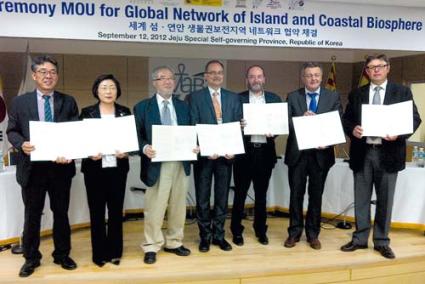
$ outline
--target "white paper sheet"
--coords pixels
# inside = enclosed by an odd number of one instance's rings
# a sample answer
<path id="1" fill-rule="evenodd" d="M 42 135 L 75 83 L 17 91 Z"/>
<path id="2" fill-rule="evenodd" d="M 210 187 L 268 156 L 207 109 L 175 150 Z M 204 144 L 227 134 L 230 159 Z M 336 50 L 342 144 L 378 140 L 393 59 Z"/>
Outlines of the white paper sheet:
<path id="1" fill-rule="evenodd" d="M 222 156 L 226 154 L 232 155 L 245 153 L 245 152 L 240 124 L 239 122 L 230 122 L 232 123 L 214 124 L 196 124 L 196 130 L 197 134 L 200 148 L 201 156 L 211 156 L 215 154 Z"/>
<path id="2" fill-rule="evenodd" d="M 31 161 L 45 161 L 56 160 L 57 157 L 64 157 L 68 159 L 72 159 L 83 158 L 101 153 L 104 155 L 109 154 L 115 154 L 116 151 L 125 152 L 138 151 L 139 148 L 134 116 L 127 116 L 118 118 L 104 119 L 91 119 L 80 121 L 56 123 L 48 122 L 30 121 L 30 142 L 35 146 L 35 150 L 31 154 Z"/>
<path id="3" fill-rule="evenodd" d="M 192 152 L 197 146 L 197 139 L 195 126 L 178 126 L 156 125 L 152 125 L 152 147 L 156 152 L 156 156 L 152 160 L 153 162 L 172 161 L 183 161 L 196 160 L 198 155 Z"/>
<path id="4" fill-rule="evenodd" d="M 310 149 L 338 144 L 346 142 L 340 118 L 338 111 L 333 111 L 331 112 L 309 116 L 292 117 L 298 145 L 299 150 Z"/>
<path id="5" fill-rule="evenodd" d="M 277 135 L 284 134 L 288 134 L 288 110 L 287 103 L 270 103 L 268 104 L 243 104 L 243 110 L 244 118 L 247 124 L 244 129 L 244 135 L 260 135 L 273 134 Z"/>
<path id="6" fill-rule="evenodd" d="M 31 154 L 31 161 L 51 161 L 55 160 L 59 157 L 64 157 L 68 159 L 74 159 L 86 157 L 84 147 L 84 142 L 80 134 L 81 134 L 80 129 L 83 129 L 83 121 L 56 123 L 50 122 L 30 121 L 30 143 L 35 146 L 35 150 Z"/>
<path id="7" fill-rule="evenodd" d="M 362 104 L 362 116 L 361 125 L 363 129 L 363 136 L 367 136 L 384 137 L 388 135 L 392 136 L 413 133 L 413 105 L 412 101 L 408 101 L 389 105 L 380 105 Z"/>

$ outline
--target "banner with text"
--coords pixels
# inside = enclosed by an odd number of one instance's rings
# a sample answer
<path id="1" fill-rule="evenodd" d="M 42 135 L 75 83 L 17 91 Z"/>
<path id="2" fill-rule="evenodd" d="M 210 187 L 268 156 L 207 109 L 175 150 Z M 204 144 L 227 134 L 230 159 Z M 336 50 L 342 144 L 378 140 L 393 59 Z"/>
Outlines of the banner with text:
<path id="1" fill-rule="evenodd" d="M 201 1 L 187 0 L 154 0 L 67 1 L 31 0 L 29 1 L 0 1 L 0 27 L 0 37 L 19 37 L 117 41 L 219 45 L 286 47 L 345 48 L 424 51 L 425 47 L 425 8 L 417 8 L 322 2 L 314 2 L 299 0 L 208 0 Z"/>

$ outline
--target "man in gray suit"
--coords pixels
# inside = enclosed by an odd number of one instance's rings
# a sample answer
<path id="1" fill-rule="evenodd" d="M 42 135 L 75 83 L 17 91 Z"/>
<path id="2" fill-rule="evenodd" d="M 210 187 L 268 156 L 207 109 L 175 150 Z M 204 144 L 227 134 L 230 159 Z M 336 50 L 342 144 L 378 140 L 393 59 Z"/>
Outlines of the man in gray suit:
<path id="1" fill-rule="evenodd" d="M 330 168 L 335 162 L 333 147 L 324 147 L 299 151 L 292 121 L 292 117 L 302 116 L 306 116 L 335 111 L 342 112 L 339 96 L 336 92 L 331 91 L 321 87 L 323 71 L 320 64 L 312 62 L 308 62 L 303 65 L 301 73 L 301 79 L 305 86 L 289 94 L 287 99 L 288 105 L 288 112 L 290 128 L 285 156 L 285 162 L 288 166 L 288 174 L 290 189 L 290 222 L 288 230 L 288 237 L 284 243 L 285 247 L 290 248 L 294 247 L 301 237 L 304 225 L 303 216 L 303 202 L 306 189 L 307 178 L 308 176 L 308 193 L 309 197 L 308 208 L 305 225 L 307 241 L 313 249 L 321 249 L 321 244 L 318 238 L 320 231 L 321 205 L 324 186 L 327 175 Z"/>
<path id="2" fill-rule="evenodd" d="M 361 119 L 362 104 L 381 104 L 386 105 L 413 100 L 411 90 L 404 86 L 390 82 L 386 79 L 390 70 L 390 62 L 384 54 L 376 56 L 370 56 L 365 60 L 366 71 L 371 81 L 368 85 L 353 90 L 349 96 L 349 101 L 343 117 L 344 130 L 351 140 L 350 149 L 350 166 L 354 174 L 354 195 L 356 226 L 356 230 L 353 234 L 351 241 L 341 247 L 342 251 L 348 252 L 367 248 L 369 235 L 371 227 L 370 216 L 370 206 L 373 187 L 374 185 L 377 199 L 373 235 L 374 249 L 386 258 L 393 259 L 395 255 L 389 245 L 390 241 L 388 235 L 390 227 L 393 201 L 398 171 L 405 169 L 406 140 L 410 135 L 378 137 L 364 137 Z M 414 131 L 419 127 L 421 120 L 416 107 L 413 102 L 413 127 Z"/>

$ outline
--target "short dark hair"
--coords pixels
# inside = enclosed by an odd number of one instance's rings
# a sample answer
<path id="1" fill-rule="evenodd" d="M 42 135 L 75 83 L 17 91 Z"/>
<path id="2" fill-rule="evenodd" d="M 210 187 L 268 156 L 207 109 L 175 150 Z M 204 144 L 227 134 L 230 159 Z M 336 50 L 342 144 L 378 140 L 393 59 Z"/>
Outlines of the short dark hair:
<path id="1" fill-rule="evenodd" d="M 265 76 L 265 72 L 262 66 L 258 65 L 252 65 L 248 67 L 246 71 L 245 77 L 248 78 L 249 71 L 253 68 L 260 68 L 262 71 L 264 76 Z"/>
<path id="2" fill-rule="evenodd" d="M 117 97 L 118 99 L 121 95 L 121 89 L 119 81 L 111 74 L 101 74 L 103 75 L 99 75 L 95 80 L 92 87 L 92 93 L 95 98 L 99 100 L 98 93 L 98 89 L 101 82 L 105 80 L 112 80 L 116 86 L 117 92 Z"/>
<path id="3" fill-rule="evenodd" d="M 380 54 L 378 55 L 372 55 L 367 57 L 365 63 L 366 67 L 372 60 L 382 60 L 386 62 L 386 64 L 390 65 L 390 61 L 388 57 L 384 54 Z"/>
<path id="4" fill-rule="evenodd" d="M 306 62 L 304 63 L 303 63 L 301 71 L 301 75 L 303 75 L 305 70 L 308 68 L 320 68 L 320 69 L 323 74 L 323 68 L 321 64 L 317 62 Z"/>
<path id="5" fill-rule="evenodd" d="M 41 65 L 47 62 L 53 64 L 58 70 L 58 63 L 56 60 L 56 59 L 49 55 L 41 55 L 33 58 L 32 57 L 31 70 L 34 72 L 38 71 L 37 70 L 37 66 Z"/>
<path id="6" fill-rule="evenodd" d="M 211 60 L 207 62 L 205 66 L 205 73 L 207 73 L 208 69 L 211 64 L 219 64 L 222 68 L 223 70 L 224 68 L 223 62 L 222 64 L 219 60 Z"/>

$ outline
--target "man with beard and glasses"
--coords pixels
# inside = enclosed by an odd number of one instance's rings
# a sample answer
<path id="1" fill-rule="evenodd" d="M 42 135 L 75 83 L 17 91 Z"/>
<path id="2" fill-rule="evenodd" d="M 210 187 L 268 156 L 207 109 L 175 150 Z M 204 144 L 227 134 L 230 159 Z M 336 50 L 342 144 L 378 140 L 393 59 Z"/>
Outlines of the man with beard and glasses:
<path id="1" fill-rule="evenodd" d="M 248 135 L 244 136 L 244 144 L 246 153 L 241 155 L 236 155 L 234 166 L 234 176 L 235 190 L 232 213 L 231 225 L 231 229 L 233 236 L 233 243 L 241 247 L 244 243 L 243 234 L 244 228 L 242 221 L 244 214 L 244 206 L 248 191 L 252 181 L 255 194 L 255 211 L 253 227 L 257 238 L 259 242 L 264 245 L 268 245 L 267 228 L 267 223 L 266 200 L 269 181 L 275 164 L 277 160 L 274 140 L 275 136 L 267 134 L 268 135 Z M 264 87 L 266 80 L 264 70 L 261 66 L 253 65 L 248 68 L 246 72 L 246 82 L 248 90 L 239 94 L 240 98 L 242 104 L 256 104 L 277 103 L 281 103 L 281 98 L 275 94 L 265 91 Z"/>

